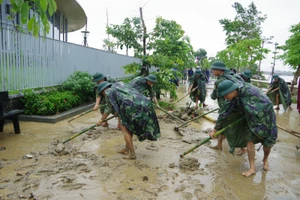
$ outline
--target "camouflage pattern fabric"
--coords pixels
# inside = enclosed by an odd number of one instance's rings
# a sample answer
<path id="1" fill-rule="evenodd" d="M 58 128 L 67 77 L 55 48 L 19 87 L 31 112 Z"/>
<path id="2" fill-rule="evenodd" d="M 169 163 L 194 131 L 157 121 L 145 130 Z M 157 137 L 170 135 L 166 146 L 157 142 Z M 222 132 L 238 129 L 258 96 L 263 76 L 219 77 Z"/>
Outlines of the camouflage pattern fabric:
<path id="1" fill-rule="evenodd" d="M 244 84 L 242 83 L 245 81 L 241 81 L 237 79 L 231 75 L 227 74 L 229 73 L 225 73 L 223 74 L 219 76 L 218 76 L 217 80 L 214 85 L 215 85 L 214 88 L 213 93 L 212 91 L 211 97 L 213 100 L 217 99 L 219 107 L 220 108 L 219 113 L 221 112 L 221 108 L 223 108 L 225 104 L 225 99 L 222 97 L 218 97 L 217 94 L 217 90 L 218 86 L 221 82 L 225 80 L 229 80 L 235 83 L 238 83 L 240 86 Z"/>
<path id="2" fill-rule="evenodd" d="M 149 95 L 151 98 L 154 97 L 153 90 L 152 92 L 152 88 L 151 86 L 147 84 L 147 81 L 145 77 L 137 76 L 139 77 L 135 77 L 132 81 L 129 82 L 130 87 L 131 86 L 142 94 L 143 94 L 148 97 Z"/>
<path id="3" fill-rule="evenodd" d="M 267 96 L 258 88 L 250 84 L 246 83 L 238 89 L 238 97 L 226 102 L 227 105 L 225 110 L 220 113 L 215 127 L 216 130 L 220 130 L 222 128 L 223 122 L 232 112 L 235 108 L 239 108 L 244 111 L 246 118 L 247 125 L 245 131 L 237 130 L 235 134 L 240 137 L 242 135 L 244 136 L 239 143 L 251 141 L 256 142 L 261 142 L 264 146 L 268 147 L 272 147 L 276 143 L 277 135 L 276 116 L 271 102 Z M 235 148 L 235 146 L 230 146 L 231 148 Z"/>
<path id="4" fill-rule="evenodd" d="M 280 103 L 282 103 L 285 111 L 291 104 L 291 94 L 287 84 L 283 79 L 279 77 L 278 80 L 278 82 L 273 81 L 271 84 L 271 86 L 272 90 L 279 87 L 279 92 L 278 90 L 280 97 Z M 276 99 L 275 97 L 275 102 L 273 99 L 273 104 L 276 104 Z"/>
<path id="5" fill-rule="evenodd" d="M 119 82 L 112 85 L 109 89 L 105 90 L 108 99 L 108 103 L 116 112 L 121 120 L 121 124 L 125 126 L 131 133 L 136 135 L 139 141 L 143 141 L 146 139 L 153 141 L 156 141 L 160 136 L 160 129 L 156 114 L 151 101 L 139 92 L 127 85 L 122 82 Z"/>
<path id="6" fill-rule="evenodd" d="M 99 105 L 106 105 L 102 107 L 100 107 L 100 111 L 101 115 L 103 113 L 111 113 L 110 109 L 108 107 L 107 109 L 106 100 L 105 98 L 101 98 Z M 105 78 L 107 82 L 108 82 L 113 84 L 117 82 L 117 80 L 113 78 Z M 98 87 L 98 86 L 97 84 L 94 88 L 94 91 L 96 91 L 96 98 L 99 98 L 100 97 L 98 91 L 97 93 Z"/>
<path id="7" fill-rule="evenodd" d="M 238 74 L 231 71 L 225 71 L 225 73 L 232 76 L 238 80 L 243 83 L 244 82 L 246 81 L 241 77 L 241 74 Z"/>
<path id="8" fill-rule="evenodd" d="M 238 76 L 242 78 L 244 82 L 251 83 L 251 79 L 246 77 L 242 74 L 238 74 Z"/>
<path id="9" fill-rule="evenodd" d="M 193 85 L 192 89 L 193 91 L 193 88 L 198 87 L 195 91 L 190 93 L 190 97 L 194 103 L 197 96 L 201 104 L 205 102 L 206 94 L 206 78 L 204 74 L 202 73 L 197 77 L 195 74 L 190 80 L 190 85 Z"/>

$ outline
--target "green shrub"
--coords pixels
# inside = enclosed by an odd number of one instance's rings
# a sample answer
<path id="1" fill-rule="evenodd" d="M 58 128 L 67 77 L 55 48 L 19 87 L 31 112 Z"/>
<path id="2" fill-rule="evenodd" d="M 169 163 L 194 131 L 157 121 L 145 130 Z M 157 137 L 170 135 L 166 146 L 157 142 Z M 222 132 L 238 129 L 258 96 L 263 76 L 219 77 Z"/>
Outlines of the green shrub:
<path id="1" fill-rule="evenodd" d="M 77 94 L 83 102 L 87 102 L 93 100 L 95 97 L 93 90 L 95 84 L 96 83 L 92 82 L 92 75 L 88 74 L 90 73 L 79 71 L 77 71 L 70 75 L 67 80 L 62 83 L 62 90 L 66 91 L 70 91 L 74 94 Z"/>
<path id="2" fill-rule="evenodd" d="M 68 91 L 52 91 L 50 92 L 46 92 L 41 94 L 37 94 L 33 92 L 28 92 L 24 94 L 24 98 L 22 100 L 24 104 L 24 110 L 25 114 L 30 115 L 54 115 L 61 112 L 68 110 L 74 107 L 76 107 L 80 105 L 81 101 L 80 97 L 78 95 L 74 95 L 72 92 Z"/>

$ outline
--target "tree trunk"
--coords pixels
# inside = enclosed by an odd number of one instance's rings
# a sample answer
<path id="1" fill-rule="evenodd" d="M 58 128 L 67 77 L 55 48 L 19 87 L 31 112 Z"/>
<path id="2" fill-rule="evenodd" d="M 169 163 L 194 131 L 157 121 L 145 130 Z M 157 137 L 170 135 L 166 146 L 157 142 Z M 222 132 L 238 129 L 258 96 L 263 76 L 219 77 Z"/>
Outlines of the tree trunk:
<path id="1" fill-rule="evenodd" d="M 291 93 L 293 91 L 295 83 L 296 85 L 297 83 L 297 79 L 300 75 L 300 64 L 299 64 L 296 72 L 295 73 L 294 78 L 291 84 Z M 299 88 L 298 89 L 299 91 Z"/>
<path id="2" fill-rule="evenodd" d="M 146 37 L 147 31 L 143 17 L 143 12 L 141 6 L 140 8 L 140 17 L 142 22 L 143 30 L 143 57 L 142 61 L 141 76 L 147 76 L 149 73 L 149 67 L 146 61 Z"/>

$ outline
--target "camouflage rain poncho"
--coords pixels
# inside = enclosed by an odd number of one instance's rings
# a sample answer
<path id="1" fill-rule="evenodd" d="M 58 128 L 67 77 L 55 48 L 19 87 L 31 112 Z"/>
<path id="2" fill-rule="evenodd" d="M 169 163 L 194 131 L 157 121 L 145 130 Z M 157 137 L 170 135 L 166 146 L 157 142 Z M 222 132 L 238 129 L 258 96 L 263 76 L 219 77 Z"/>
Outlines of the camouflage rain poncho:
<path id="1" fill-rule="evenodd" d="M 193 91 L 193 88 L 198 87 L 195 91 L 190 93 L 190 97 L 194 103 L 197 96 L 201 104 L 205 102 L 206 94 L 206 79 L 204 74 L 202 73 L 197 77 L 196 73 L 190 80 L 190 85 L 193 85 L 192 89 Z"/>
<path id="2" fill-rule="evenodd" d="M 278 103 L 282 103 L 285 111 L 291 104 L 291 94 L 287 84 L 283 79 L 279 77 L 278 80 L 278 82 L 273 81 L 270 86 L 272 89 L 273 90 L 279 87 L 279 90 L 271 93 L 268 93 L 268 97 L 269 97 L 273 104 L 276 104 L 276 94 L 280 93 L 279 94 L 280 98 L 280 102 Z"/>
<path id="3" fill-rule="evenodd" d="M 246 130 L 246 120 L 242 120 L 241 122 L 232 127 L 227 129 L 224 133 L 225 137 L 228 138 L 228 142 L 231 147 L 232 142 L 233 143 L 235 147 L 244 147 L 245 145 L 242 139 L 240 138 L 242 138 L 241 134 L 243 134 Z M 226 74 L 220 75 L 215 83 L 215 88 L 212 93 L 211 97 L 213 100 L 217 99 L 220 110 L 219 108 L 219 113 L 220 113 L 225 109 L 227 105 L 225 105 L 226 103 L 225 99 L 222 97 L 217 97 L 216 91 L 217 91 L 218 86 L 222 81 L 227 80 L 237 83 L 241 86 L 245 83 L 243 82 L 245 81 L 236 79 L 235 77 L 227 73 Z M 226 126 L 231 124 L 237 120 L 244 116 L 244 111 L 240 107 L 236 106 L 235 107 L 230 114 L 231 115 L 228 115 L 226 119 L 222 120 L 222 127 L 226 127 Z M 232 153 L 234 152 L 234 148 L 233 148 L 229 151 Z M 239 131 L 240 135 L 234 135 Z"/>
<path id="4" fill-rule="evenodd" d="M 229 71 L 225 71 L 225 74 L 231 75 L 232 76 L 241 82 L 245 82 L 245 81 L 239 74 L 235 73 L 230 70 Z"/>
<path id="5" fill-rule="evenodd" d="M 245 147 L 248 141 L 252 141 L 255 143 L 261 142 L 264 146 L 268 147 L 272 147 L 276 143 L 277 135 L 276 116 L 271 102 L 267 96 L 258 88 L 250 84 L 246 83 L 238 89 L 238 97 L 233 99 L 232 101 L 226 101 L 226 109 L 221 112 L 218 118 L 215 128 L 217 131 L 224 127 L 223 121 L 227 119 L 231 114 L 234 109 L 239 109 L 243 111 L 246 118 L 246 130 L 239 130 L 237 129 L 235 133 L 231 133 L 228 135 L 225 134 L 231 149 L 230 152 L 233 152 L 235 147 Z"/>
<path id="6" fill-rule="evenodd" d="M 152 98 L 154 95 L 152 89 L 152 87 L 151 86 L 147 84 L 147 81 L 145 77 L 137 76 L 139 77 L 135 77 L 132 81 L 129 82 L 130 87 L 131 86 L 142 94 L 144 94 L 146 96 L 150 96 Z"/>
<path id="7" fill-rule="evenodd" d="M 229 80 L 235 83 L 237 83 L 241 86 L 243 83 L 244 82 L 237 79 L 231 75 L 227 73 L 225 73 L 223 74 L 219 76 L 218 76 L 217 80 L 214 85 L 215 85 L 214 89 L 211 95 L 211 97 L 213 100 L 217 99 L 218 103 L 218 104 L 220 108 L 219 113 L 223 107 L 225 103 L 225 99 L 222 97 L 218 97 L 217 94 L 217 90 L 218 86 L 221 82 L 225 80 Z"/>
<path id="8" fill-rule="evenodd" d="M 100 109 L 100 113 L 108 113 L 110 112 L 109 109 L 106 104 L 106 100 L 105 98 L 101 98 L 99 105 L 101 106 Z M 106 78 L 106 81 L 110 83 L 112 83 L 112 84 L 117 82 L 117 80 L 113 78 Z M 96 85 L 94 89 L 96 92 L 96 98 L 100 97 L 98 91 L 97 93 L 98 85 Z"/>
<path id="9" fill-rule="evenodd" d="M 109 89 L 108 88 L 105 92 L 108 100 L 107 104 L 115 110 L 121 120 L 121 124 L 125 126 L 130 132 L 136 135 L 139 141 L 143 141 L 146 139 L 153 141 L 156 141 L 160 136 L 160 129 L 156 114 L 154 108 L 153 110 L 152 102 L 143 95 L 136 90 L 125 84 L 121 82 L 113 84 Z"/>

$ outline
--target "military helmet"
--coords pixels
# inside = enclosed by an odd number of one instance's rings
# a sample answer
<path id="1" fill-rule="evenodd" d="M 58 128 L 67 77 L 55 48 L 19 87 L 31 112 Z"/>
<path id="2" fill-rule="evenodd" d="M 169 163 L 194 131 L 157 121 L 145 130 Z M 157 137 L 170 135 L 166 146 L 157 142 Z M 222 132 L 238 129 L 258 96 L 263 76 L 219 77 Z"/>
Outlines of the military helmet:
<path id="1" fill-rule="evenodd" d="M 98 93 L 100 93 L 106 88 L 112 85 L 112 84 L 106 81 L 101 82 L 98 86 Z"/>
<path id="2" fill-rule="evenodd" d="M 241 74 L 244 76 L 248 78 L 249 80 L 251 77 L 251 71 L 250 70 L 246 70 Z"/>
<path id="3" fill-rule="evenodd" d="M 212 64 L 211 69 L 216 69 L 225 71 L 227 69 L 224 63 L 220 61 L 216 61 Z"/>
<path id="4" fill-rule="evenodd" d="M 239 87 L 239 85 L 238 84 L 228 80 L 225 80 L 219 84 L 218 87 L 217 93 L 219 97 L 221 97 L 233 91 Z"/>
<path id="5" fill-rule="evenodd" d="M 101 73 L 96 73 L 93 75 L 93 79 L 92 82 L 97 82 L 107 77 L 105 76 Z"/>
<path id="6" fill-rule="evenodd" d="M 225 73 L 232 75 L 234 75 L 234 72 L 227 68 L 225 69 Z"/>
<path id="7" fill-rule="evenodd" d="M 155 83 L 157 82 L 156 76 L 152 74 L 148 75 L 146 78 L 145 76 L 146 80 L 150 80 L 148 81 Z"/>
<path id="8" fill-rule="evenodd" d="M 199 69 L 198 68 L 195 72 L 196 75 L 198 75 L 202 74 L 202 71 Z"/>
<path id="9" fill-rule="evenodd" d="M 280 77 L 277 75 L 273 75 L 272 79 L 273 78 L 274 79 L 278 79 Z"/>

